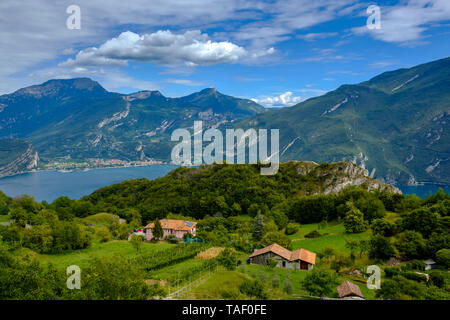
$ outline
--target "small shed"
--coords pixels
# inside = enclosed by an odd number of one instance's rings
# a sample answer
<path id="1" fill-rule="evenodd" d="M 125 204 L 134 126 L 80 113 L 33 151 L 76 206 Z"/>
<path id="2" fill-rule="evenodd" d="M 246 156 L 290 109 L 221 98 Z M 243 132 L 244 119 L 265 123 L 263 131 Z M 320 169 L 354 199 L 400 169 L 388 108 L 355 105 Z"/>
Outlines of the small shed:
<path id="1" fill-rule="evenodd" d="M 425 260 L 427 261 L 423 261 L 425 265 L 425 271 L 430 270 L 435 268 L 436 264 L 436 262 L 432 260 Z"/>
<path id="2" fill-rule="evenodd" d="M 348 281 L 344 281 L 341 285 L 337 287 L 338 295 L 340 299 L 349 300 L 364 300 L 364 297 L 359 287 L 359 286 L 356 285 Z"/>

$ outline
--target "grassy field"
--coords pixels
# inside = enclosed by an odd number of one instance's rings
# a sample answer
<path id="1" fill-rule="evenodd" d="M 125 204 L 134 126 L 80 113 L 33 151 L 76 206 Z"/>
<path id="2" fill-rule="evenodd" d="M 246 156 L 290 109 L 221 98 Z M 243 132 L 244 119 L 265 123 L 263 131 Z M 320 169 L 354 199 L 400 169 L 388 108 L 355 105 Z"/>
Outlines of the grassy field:
<path id="1" fill-rule="evenodd" d="M 330 222 L 325 228 L 321 229 L 318 228 L 318 224 L 308 224 L 302 225 L 299 231 L 295 234 L 288 236 L 292 241 L 292 248 L 294 249 L 303 248 L 318 253 L 325 247 L 330 246 L 334 247 L 339 251 L 343 253 L 349 253 L 350 251 L 345 247 L 346 239 L 360 240 L 369 238 L 371 233 L 368 231 L 358 234 L 347 234 L 343 225 L 335 222 Z M 314 230 L 316 230 L 323 235 L 318 238 L 306 238 L 303 236 Z"/>
<path id="2" fill-rule="evenodd" d="M 248 276 L 242 273 L 235 271 L 220 270 L 215 273 L 207 280 L 199 286 L 186 294 L 182 299 L 195 299 L 202 300 L 219 299 L 223 299 L 222 293 L 225 291 L 232 292 L 236 295 L 236 299 L 243 299 L 247 297 L 239 293 L 238 287 Z"/>
<path id="3" fill-rule="evenodd" d="M 9 222 L 11 219 L 9 215 L 0 215 L 0 222 Z"/>
<path id="4" fill-rule="evenodd" d="M 58 268 L 65 268 L 70 265 L 77 265 L 81 267 L 87 267 L 89 259 L 96 257 L 102 257 L 116 254 L 120 254 L 126 257 L 131 257 L 136 256 L 136 251 L 132 245 L 127 240 L 115 240 L 104 243 L 94 240 L 90 248 L 77 250 L 61 254 L 39 254 L 27 249 L 21 249 L 15 254 L 21 254 L 30 253 L 35 256 L 39 261 L 45 265 L 51 263 Z M 156 250 L 164 250 L 174 245 L 173 244 L 161 243 L 154 244 L 152 243 L 143 243 L 140 254 L 144 254 L 152 252 Z"/>

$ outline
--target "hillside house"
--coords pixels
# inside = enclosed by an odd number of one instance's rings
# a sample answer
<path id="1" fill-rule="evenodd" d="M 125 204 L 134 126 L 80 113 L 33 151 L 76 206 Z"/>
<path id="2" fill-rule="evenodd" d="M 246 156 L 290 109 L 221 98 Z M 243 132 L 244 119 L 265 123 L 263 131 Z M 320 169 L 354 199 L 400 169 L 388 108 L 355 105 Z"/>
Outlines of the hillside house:
<path id="1" fill-rule="evenodd" d="M 305 270 L 312 270 L 315 264 L 316 260 L 316 254 L 312 252 L 305 249 L 298 249 L 294 251 L 291 251 L 275 243 L 262 249 L 256 251 L 251 254 L 249 258 L 251 264 L 257 264 L 266 265 L 268 259 L 272 259 L 278 262 L 276 266 L 282 268 Z"/>
<path id="2" fill-rule="evenodd" d="M 364 297 L 359 287 L 359 286 L 356 285 L 348 281 L 344 281 L 341 285 L 337 287 L 338 295 L 340 299 L 347 300 L 364 300 Z"/>
<path id="3" fill-rule="evenodd" d="M 195 237 L 196 231 L 196 226 L 197 222 L 192 222 L 183 220 L 163 219 L 159 221 L 163 230 L 163 238 L 164 238 L 170 235 L 174 235 L 177 239 L 182 239 L 184 235 L 189 232 Z M 146 240 L 149 241 L 153 238 L 152 230 L 154 227 L 154 223 L 150 223 L 144 228 L 146 236 L 145 237 Z"/>

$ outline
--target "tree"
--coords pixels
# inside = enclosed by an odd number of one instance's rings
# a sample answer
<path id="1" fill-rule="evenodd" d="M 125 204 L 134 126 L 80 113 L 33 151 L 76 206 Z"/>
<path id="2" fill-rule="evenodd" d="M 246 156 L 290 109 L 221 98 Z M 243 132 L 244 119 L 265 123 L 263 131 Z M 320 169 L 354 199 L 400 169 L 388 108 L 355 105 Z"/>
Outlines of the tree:
<path id="1" fill-rule="evenodd" d="M 369 244 L 369 258 L 374 259 L 384 259 L 382 260 L 388 259 L 396 255 L 396 251 L 390 239 L 391 238 L 387 238 L 380 235 L 375 235 L 370 239 Z"/>
<path id="2" fill-rule="evenodd" d="M 302 286 L 305 290 L 309 292 L 310 295 L 323 297 L 329 295 L 334 291 L 337 284 L 337 277 L 335 273 L 332 273 L 324 269 L 314 269 L 308 273 L 302 282 Z"/>
<path id="3" fill-rule="evenodd" d="M 415 231 L 408 230 L 397 235 L 397 237 L 395 241 L 395 245 L 399 252 L 401 254 L 409 258 L 419 258 L 423 256 L 425 249 L 425 242 L 421 234 Z"/>
<path id="4" fill-rule="evenodd" d="M 358 248 L 360 256 L 360 258 L 362 257 L 363 253 L 365 253 L 369 251 L 370 246 L 370 242 L 367 240 L 360 240 L 358 243 Z"/>
<path id="5" fill-rule="evenodd" d="M 344 219 L 344 226 L 346 230 L 347 233 L 359 233 L 364 232 L 367 228 L 367 222 L 364 220 L 364 216 L 362 212 L 352 204 L 349 204 L 350 208 L 350 209 L 347 213 Z"/>
<path id="6" fill-rule="evenodd" d="M 265 247 L 270 245 L 274 243 L 276 243 L 283 247 L 290 250 L 292 246 L 291 240 L 283 233 L 281 232 L 270 232 L 266 234 L 265 234 L 259 243 L 260 243 L 261 246 Z"/>
<path id="7" fill-rule="evenodd" d="M 239 287 L 239 291 L 244 294 L 250 297 L 255 297 L 259 299 L 267 299 L 267 294 L 265 291 L 263 283 L 259 280 L 256 279 L 254 280 L 245 279 L 241 284 Z"/>
<path id="8" fill-rule="evenodd" d="M 440 249 L 436 254 L 436 262 L 437 262 L 447 268 L 450 268 L 450 249 Z"/>
<path id="9" fill-rule="evenodd" d="M 99 299 L 110 300 L 116 300 L 120 299 L 131 300 L 146 300 L 155 296 L 165 296 L 165 291 L 157 284 L 150 285 L 145 283 L 146 275 L 144 271 L 135 262 L 120 255 L 111 256 L 107 256 L 100 258 L 95 258 L 91 260 L 87 268 L 84 268 L 82 274 L 82 290 L 73 290 L 74 299 L 93 300 Z"/>
<path id="10" fill-rule="evenodd" d="M 394 231 L 394 225 L 385 219 L 376 219 L 372 221 L 371 228 L 373 232 L 373 234 L 377 234 L 388 237 L 388 236 L 392 236 Z"/>
<path id="11" fill-rule="evenodd" d="M 425 294 L 425 287 L 417 282 L 412 280 L 409 280 L 401 276 L 396 275 L 389 279 L 384 280 L 380 289 L 376 291 L 376 296 L 383 299 L 388 300 L 402 300 L 419 299 L 423 299 Z"/>
<path id="12" fill-rule="evenodd" d="M 163 230 L 160 222 L 159 219 L 156 219 L 154 222 L 154 228 L 152 230 L 153 237 L 157 240 L 161 239 L 163 236 Z"/>
<path id="13" fill-rule="evenodd" d="M 372 196 L 369 197 L 364 197 L 359 199 L 355 202 L 355 206 L 364 214 L 364 219 L 370 223 L 371 222 L 375 219 L 379 219 L 384 217 L 386 214 L 385 208 L 382 201 Z"/>
<path id="14" fill-rule="evenodd" d="M 264 223 L 263 216 L 259 213 L 258 213 L 255 218 L 253 224 L 252 235 L 254 240 L 257 241 L 261 240 L 264 234 Z"/>
<path id="15" fill-rule="evenodd" d="M 143 242 L 143 237 L 135 234 L 134 233 L 131 237 L 130 242 L 135 249 L 136 249 L 136 253 L 139 253 L 141 249 Z"/>
<path id="16" fill-rule="evenodd" d="M 52 233 L 52 229 L 47 225 L 39 225 L 29 229 L 25 230 L 24 235 L 24 246 L 29 248 L 40 253 L 47 253 L 51 251 L 54 239 Z"/>
<path id="17" fill-rule="evenodd" d="M 320 258 L 326 260 L 324 261 L 329 261 L 330 259 L 336 255 L 336 248 L 331 246 L 326 246 L 328 247 L 325 247 L 320 251 L 319 256 Z"/>
<path id="18" fill-rule="evenodd" d="M 222 265 L 228 270 L 234 270 L 236 269 L 237 259 L 237 255 L 236 251 L 232 248 L 225 248 L 221 253 L 218 258 L 218 262 Z"/>
<path id="19" fill-rule="evenodd" d="M 428 208 L 422 207 L 413 211 L 409 214 L 404 217 L 401 222 L 401 226 L 403 230 L 413 230 L 421 233 L 424 238 L 428 238 L 432 233 L 434 231 L 439 227 L 439 219 L 440 217 L 438 213 L 433 212 Z"/>
<path id="20" fill-rule="evenodd" d="M 264 233 L 275 232 L 279 231 L 278 230 L 278 227 L 274 221 L 273 220 L 269 220 L 264 226 Z"/>
<path id="21" fill-rule="evenodd" d="M 351 260 L 343 256 L 338 256 L 332 261 L 330 267 L 337 273 L 339 273 L 342 268 L 351 266 Z"/>
<path id="22" fill-rule="evenodd" d="M 358 249 L 359 245 L 359 243 L 357 240 L 351 239 L 347 239 L 346 237 L 345 242 L 346 242 L 345 247 L 350 250 L 350 257 L 353 262 L 355 260 L 355 256 L 354 252 Z"/>

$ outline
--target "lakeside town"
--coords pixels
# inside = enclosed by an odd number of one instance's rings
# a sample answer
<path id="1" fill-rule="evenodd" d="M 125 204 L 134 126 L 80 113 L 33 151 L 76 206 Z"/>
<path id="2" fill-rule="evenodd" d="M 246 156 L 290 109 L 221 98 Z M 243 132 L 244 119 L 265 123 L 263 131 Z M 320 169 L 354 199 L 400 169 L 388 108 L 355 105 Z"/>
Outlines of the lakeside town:
<path id="1" fill-rule="evenodd" d="M 86 158 L 88 159 L 78 161 L 74 160 L 66 160 L 54 161 L 40 164 L 36 169 L 31 170 L 31 172 L 44 171 L 56 170 L 62 172 L 69 172 L 75 170 L 81 170 L 86 171 L 92 169 L 107 168 L 130 167 L 147 166 L 157 164 L 165 164 L 165 162 L 158 160 L 153 159 L 137 160 L 129 161 L 117 159 Z"/>

